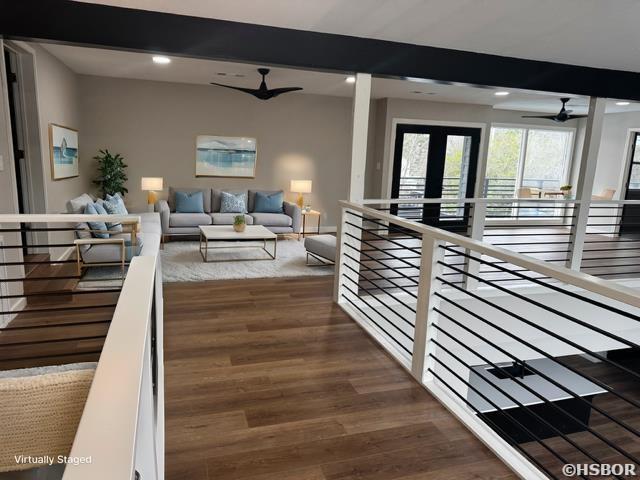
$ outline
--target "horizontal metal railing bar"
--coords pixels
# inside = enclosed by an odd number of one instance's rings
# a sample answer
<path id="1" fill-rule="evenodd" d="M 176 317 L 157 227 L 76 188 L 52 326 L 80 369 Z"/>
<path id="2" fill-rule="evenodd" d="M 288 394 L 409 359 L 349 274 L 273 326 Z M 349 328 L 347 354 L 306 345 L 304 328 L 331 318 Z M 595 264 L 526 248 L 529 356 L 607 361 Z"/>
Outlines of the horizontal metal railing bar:
<path id="1" fill-rule="evenodd" d="M 39 249 L 56 248 L 71 247 L 75 247 L 75 243 L 66 243 L 62 244 L 49 244 L 27 245 L 0 245 L 0 249 L 6 250 L 11 249 L 22 249 L 26 248 Z"/>
<path id="2" fill-rule="evenodd" d="M 0 312 L 0 315 L 7 315 L 24 314 L 37 313 L 58 311 L 73 310 L 80 310 L 95 309 L 115 307 L 118 303 L 108 303 L 110 304 L 88 305 L 84 305 L 64 306 L 59 308 L 55 307 L 39 308 L 32 308 L 15 311 L 4 311 Z"/>
<path id="3" fill-rule="evenodd" d="M 608 239 L 606 240 L 585 240 L 584 243 L 632 243 L 636 243 L 640 242 L 640 239 Z"/>
<path id="4" fill-rule="evenodd" d="M 14 266 L 33 265 L 37 265 L 44 264 L 42 265 L 63 264 L 68 264 L 73 263 L 73 264 L 77 263 L 77 259 L 71 259 L 69 260 L 57 260 L 27 261 L 5 262 L 0 263 L 0 266 Z M 25 247 L 30 249 L 30 246 Z"/>
<path id="5" fill-rule="evenodd" d="M 478 203 L 483 204 L 493 203 L 498 204 L 523 203 L 527 203 L 531 205 L 540 204 L 569 204 L 580 205 L 583 203 L 589 204 L 590 208 L 611 208 L 616 205 L 640 205 L 640 200 L 591 200 L 583 201 L 579 199 L 553 198 L 492 198 L 482 197 L 464 198 L 460 197 L 454 198 L 442 198 L 400 198 L 378 199 L 365 199 L 360 202 L 363 205 L 377 205 L 411 203 L 461 203 L 474 204 Z"/>
<path id="6" fill-rule="evenodd" d="M 55 358 L 60 357 L 80 356 L 89 355 L 100 354 L 102 350 L 92 351 L 84 351 L 61 353 L 52 353 L 48 354 L 18 357 L 4 358 L 0 358 L 0 366 L 2 366 L 2 362 L 9 362 L 31 360 L 35 360 L 44 358 L 55 357 Z"/>
<path id="7" fill-rule="evenodd" d="M 638 247 L 626 247 L 616 248 L 596 249 L 583 249 L 583 252 L 608 252 L 636 250 L 640 250 L 640 246 Z"/>
<path id="8" fill-rule="evenodd" d="M 389 225 L 385 224 L 381 222 L 376 218 L 369 218 L 365 216 L 361 215 L 347 209 L 346 212 L 353 216 L 361 219 L 365 221 L 373 223 L 383 227 L 389 228 Z M 403 228 L 403 233 L 409 236 L 415 238 L 420 239 L 422 238 L 419 232 L 415 232 L 413 228 L 407 228 Z M 413 236 L 412 234 L 413 231 Z"/>
<path id="9" fill-rule="evenodd" d="M 389 292 L 382 288 L 374 284 L 375 289 L 380 290 L 384 293 L 390 297 L 395 301 L 399 303 L 412 312 L 416 315 L 416 309 L 408 305 L 402 300 L 396 297 Z M 387 280 L 385 279 L 369 279 L 365 277 L 346 263 L 342 265 L 348 268 L 355 273 L 361 278 L 366 281 L 373 284 L 374 280 L 375 281 Z M 366 287 L 363 286 L 358 282 L 348 276 L 345 277 L 358 287 L 363 289 L 365 292 L 369 293 Z M 404 321 L 413 327 L 414 325 L 410 322 L 405 319 L 396 312 L 392 311 L 393 314 L 398 316 Z M 407 291 L 406 293 L 413 297 L 417 299 L 417 295 L 413 293 Z M 394 284 L 394 288 L 404 289 Z M 386 304 L 385 307 L 390 308 Z"/>
<path id="10" fill-rule="evenodd" d="M 491 243 L 492 245 L 497 246 L 501 246 L 524 245 L 564 245 L 571 244 L 574 242 L 568 241 L 546 241 L 542 242 L 517 242 L 495 243 Z"/>
<path id="11" fill-rule="evenodd" d="M 503 236 L 507 237 L 532 236 L 540 237 L 549 236 L 564 236 L 571 235 L 571 232 L 546 233 L 538 232 L 533 232 L 529 233 L 505 233 L 487 234 L 483 234 L 483 237 L 499 237 Z"/>
<path id="12" fill-rule="evenodd" d="M 379 263 L 384 266 L 387 266 L 382 262 L 394 262 L 398 260 L 394 258 L 382 258 L 384 259 L 375 258 L 361 251 L 357 248 L 350 244 L 345 242 L 344 245 L 349 247 L 354 250 L 364 255 L 371 260 L 368 261 L 374 261 Z M 402 262 L 408 265 L 405 267 L 387 267 L 390 268 L 419 268 L 419 265 L 415 265 L 408 262 Z M 403 272 L 395 272 L 400 274 Z"/>
<path id="13" fill-rule="evenodd" d="M 390 334 L 380 325 L 374 320 L 363 310 L 357 305 L 347 296 L 343 292 L 342 297 L 347 301 L 370 321 L 383 331 L 388 337 L 390 339 L 411 356 L 412 355 L 412 351 L 408 349 L 400 342 L 396 340 L 394 336 Z"/>
<path id="14" fill-rule="evenodd" d="M 492 405 L 498 411 L 511 421 L 512 424 L 517 426 L 521 431 L 527 434 L 548 451 L 562 463 L 566 465 L 569 461 L 549 446 L 539 437 L 512 415 L 512 411 L 500 409 L 496 404 L 480 391 L 457 373 L 452 370 L 449 366 L 442 362 L 439 358 L 432 355 L 428 356 L 432 358 L 446 369 L 451 374 L 479 395 L 486 401 Z M 430 369 L 433 374 L 436 375 L 434 371 Z M 587 477 L 581 476 L 582 479 Z"/>
<path id="15" fill-rule="evenodd" d="M 492 380 L 482 375 L 478 375 L 484 382 L 499 392 L 533 417 L 537 419 L 537 422 L 541 423 L 552 429 L 557 435 L 593 461 L 598 464 L 603 463 L 599 459 L 591 454 L 558 429 L 557 427 L 528 407 L 523 404 L 505 390 L 501 388 Z M 572 415 L 559 407 L 522 382 L 518 380 L 501 367 L 498 367 L 494 362 L 489 362 L 494 368 L 498 368 L 523 388 L 532 393 L 545 402 L 545 404 L 550 404 L 574 422 L 587 430 L 608 446 L 614 449 L 635 463 L 640 463 L 635 457 L 619 447 L 613 444 Z M 471 366 L 432 337 L 430 341 L 440 348 L 466 368 L 471 370 Z M 429 355 L 439 363 L 444 366 L 445 362 L 433 355 Z M 483 359 L 484 357 L 472 350 L 467 349 L 479 358 Z M 449 338 L 456 339 L 439 328 L 438 331 L 445 333 Z M 622 478 L 620 475 L 614 475 L 618 478 Z M 498 408 L 498 410 L 505 410 Z"/>
<path id="16" fill-rule="evenodd" d="M 403 263 L 410 263 L 405 260 L 411 260 L 420 259 L 420 256 L 404 257 L 399 257 L 392 255 L 394 254 L 389 253 L 383 249 L 378 249 L 369 241 L 355 236 L 345 231 L 345 235 L 360 242 L 361 242 L 379 252 L 390 257 L 386 260 L 394 260 L 403 261 Z M 414 253 L 420 253 L 414 251 L 416 249 L 406 248 Z M 371 249 L 366 251 L 372 251 Z"/>
<path id="17" fill-rule="evenodd" d="M 565 386 L 529 363 L 525 367 L 555 386 L 590 408 L 592 408 L 602 415 L 636 436 L 640 437 L 640 431 L 622 420 L 616 418 L 611 415 L 592 402 L 588 401 Z M 441 315 L 478 339 L 483 341 L 504 355 L 521 364 L 526 362 L 520 359 L 505 349 L 494 343 L 487 340 L 488 339 L 436 307 L 434 311 Z M 584 378 L 589 380 L 588 375 L 580 374 Z M 489 322 L 484 322 L 492 327 L 494 325 Z M 435 325 L 438 330 L 443 331 L 440 327 Z M 471 348 L 464 345 L 467 350 Z M 514 336 L 512 338 L 518 338 Z"/>
<path id="18" fill-rule="evenodd" d="M 610 264 L 605 266 L 601 265 L 583 265 L 582 264 L 581 269 L 588 268 L 605 268 L 610 269 L 608 268 L 629 267 L 638 267 L 637 263 L 634 264 Z M 610 260 L 615 260 L 616 258 L 611 256 Z M 636 257 L 631 257 L 634 258 L 638 258 Z"/>
<path id="19" fill-rule="evenodd" d="M 509 310 L 485 299 L 471 292 L 452 284 L 445 279 L 440 277 L 436 277 L 437 279 L 459 291 L 461 291 L 473 298 L 480 301 L 485 304 L 490 306 L 503 313 L 512 317 L 548 335 L 569 345 L 578 350 L 597 358 L 605 363 L 613 365 L 635 377 L 639 376 L 638 374 L 610 360 L 595 352 L 589 350 L 572 341 L 565 338 L 546 328 L 536 324 Z M 601 387 L 614 394 L 620 398 L 625 400 L 637 408 L 640 408 L 640 404 L 615 392 L 608 387 L 605 388 L 603 383 L 593 379 L 589 379 Z M 527 346 L 541 353 L 540 349 L 534 347 L 527 343 Z M 519 340 L 524 344 L 526 342 Z M 476 315 L 471 314 L 477 318 Z"/>
<path id="20" fill-rule="evenodd" d="M 416 287 L 418 285 L 418 281 L 415 280 L 415 277 L 409 277 L 402 273 L 404 272 L 397 272 L 393 271 L 401 276 L 397 278 L 403 278 L 408 280 L 412 282 Z M 351 260 L 356 262 L 360 265 L 366 268 L 368 268 L 359 261 L 345 253 L 345 256 Z M 371 272 L 377 275 L 382 279 L 386 280 L 388 279 L 375 271 Z M 390 282 L 396 287 L 402 289 L 406 287 L 411 287 L 409 286 L 403 286 L 397 285 L 393 282 Z M 417 299 L 417 296 L 412 292 L 405 292 Z M 360 273 L 348 265 L 347 266 L 355 272 Z M 419 266 L 415 268 L 419 270 Z M 369 271 L 368 269 L 364 271 Z"/>
<path id="21" fill-rule="evenodd" d="M 413 338 L 388 319 L 388 318 L 384 316 L 370 303 L 366 299 L 367 297 L 374 299 L 379 303 L 384 306 L 395 316 L 407 323 L 411 328 L 415 328 L 415 325 L 403 318 L 398 313 L 394 311 L 388 306 L 374 295 L 370 294 L 366 296 L 361 296 L 358 292 L 354 292 L 352 289 L 345 285 L 342 286 L 349 292 L 354 295 L 360 300 L 377 313 L 388 323 L 392 326 L 405 337 L 413 343 Z M 359 284 L 355 282 L 347 276 L 344 276 L 353 282 L 358 288 L 362 288 Z M 363 288 L 365 291 L 367 290 Z"/>
<path id="22" fill-rule="evenodd" d="M 640 274 L 640 271 L 635 271 L 631 272 L 617 272 L 599 273 L 595 275 L 597 276 L 606 276 L 625 275 L 636 275 Z"/>
<path id="23" fill-rule="evenodd" d="M 82 276 L 53 276 L 49 277 L 30 277 L 8 278 L 4 279 L 0 277 L 0 283 L 5 282 L 9 283 L 12 282 L 39 281 L 45 281 L 49 280 L 52 281 L 74 279 L 82 279 Z M 85 281 L 96 282 L 103 282 L 115 280 L 120 280 L 120 277 L 114 278 L 96 278 Z M 117 263 L 113 263 L 113 265 L 119 266 L 122 264 L 118 262 Z M 111 266 L 111 262 L 107 263 Z M 107 265 L 106 263 L 101 265 Z"/>
<path id="24" fill-rule="evenodd" d="M 420 254 L 420 249 L 417 247 L 412 247 L 404 245 L 395 240 L 380 235 L 376 233 L 371 232 L 364 228 L 351 223 L 352 222 L 344 222 L 347 224 L 356 228 L 358 228 L 362 231 L 369 233 L 377 238 L 381 241 L 385 241 L 404 248 L 405 249 L 414 253 Z M 353 238 L 363 241 L 365 241 L 361 239 L 359 239 L 353 235 L 352 235 L 347 232 L 346 233 Z M 369 239 L 368 238 L 369 242 L 374 241 L 378 241 L 376 240 Z"/>
<path id="25" fill-rule="evenodd" d="M 494 285 L 494 281 L 485 279 L 465 271 L 456 267 L 449 267 L 459 273 L 472 278 L 493 287 L 522 301 L 572 322 L 606 337 L 614 340 L 631 348 L 640 348 L 640 345 L 637 344 L 605 330 L 576 318 L 573 316 L 544 304 L 538 301 L 520 294 L 514 291 L 498 285 Z M 640 373 L 629 369 L 617 363 L 607 359 L 607 362 L 628 373 L 640 379 Z M 599 354 L 595 354 L 595 358 L 606 358 Z M 444 262 L 438 261 L 438 263 L 447 266 Z M 516 317 L 516 314 L 511 313 L 511 316 Z M 529 278 L 525 280 L 533 280 Z"/>
<path id="26" fill-rule="evenodd" d="M 610 260 L 638 258 L 638 257 L 639 256 L 636 255 L 632 256 L 619 256 L 601 257 L 583 258 L 582 261 L 593 261 Z M 611 250 L 614 251 L 616 250 Z"/>
<path id="27" fill-rule="evenodd" d="M 3 347 L 15 346 L 28 345 L 35 345 L 51 343 L 59 343 L 72 341 L 76 341 L 93 340 L 101 338 L 106 338 L 106 334 L 104 335 L 93 336 L 73 337 L 58 339 L 40 340 L 34 341 L 12 342 L 3 343 L 5 342 L 0 342 L 0 349 Z"/>
<path id="28" fill-rule="evenodd" d="M 36 224 L 42 223 L 46 224 L 55 223 L 74 223 L 97 222 L 101 222 L 108 218 L 110 223 L 141 223 L 141 216 L 133 214 L 123 215 L 116 215 L 80 214 L 0 214 L 0 225 L 3 224 L 23 223 Z"/>
<path id="29" fill-rule="evenodd" d="M 5 295 L 1 295 L 0 299 L 4 299 L 25 298 L 43 296 L 68 295 L 74 296 L 75 295 L 101 294 L 108 293 L 118 293 L 122 290 L 119 288 L 108 288 L 110 289 L 98 290 L 83 290 L 61 291 L 50 291 L 34 292 L 19 294 Z"/>
<path id="30" fill-rule="evenodd" d="M 105 323 L 110 323 L 112 319 L 106 319 L 104 320 L 87 321 L 77 322 L 61 323 L 32 325 L 18 326 L 13 327 L 9 326 L 0 328 L 0 331 L 6 331 L 25 330 L 47 328 L 54 328 L 72 326 L 80 326 Z"/>
<path id="31" fill-rule="evenodd" d="M 550 470 L 519 444 L 510 438 L 503 429 L 492 420 L 487 415 L 483 413 L 443 379 L 434 370 L 429 367 L 426 371 L 430 373 L 451 392 L 476 413 L 489 427 L 500 435 L 502 439 L 510 445 L 544 472 L 551 478 L 555 480 L 559 480 L 557 476 L 553 474 Z M 506 418 L 507 414 L 501 411 L 501 412 Z"/>
<path id="32" fill-rule="evenodd" d="M 86 228 L 68 227 L 57 227 L 37 228 L 26 227 L 22 228 L 0 228 L 0 232 L 5 233 L 31 232 L 61 232 L 65 231 L 78 232 L 90 232 L 92 231 L 97 232 L 101 232 L 102 230 L 95 230 Z M 109 230 L 104 230 L 106 232 Z"/>
<path id="33" fill-rule="evenodd" d="M 502 216 L 496 215 L 487 215 L 486 217 L 487 219 L 498 218 L 512 218 L 516 219 L 523 218 L 529 218 L 545 220 L 551 218 L 577 218 L 573 215 L 522 215 L 518 214 L 516 215 L 506 215 Z"/>

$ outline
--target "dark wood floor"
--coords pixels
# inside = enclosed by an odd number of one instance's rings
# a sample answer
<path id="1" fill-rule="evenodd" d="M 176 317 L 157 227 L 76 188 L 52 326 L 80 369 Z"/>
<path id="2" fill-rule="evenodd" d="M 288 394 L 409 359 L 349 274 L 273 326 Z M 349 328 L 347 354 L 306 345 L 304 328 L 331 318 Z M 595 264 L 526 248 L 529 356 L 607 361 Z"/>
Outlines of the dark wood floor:
<path id="1" fill-rule="evenodd" d="M 166 479 L 214 480 L 252 480 L 441 479 L 505 479 L 516 477 L 489 451 L 390 358 L 331 301 L 332 277 L 316 277 L 171 284 L 165 284 L 166 456 Z"/>

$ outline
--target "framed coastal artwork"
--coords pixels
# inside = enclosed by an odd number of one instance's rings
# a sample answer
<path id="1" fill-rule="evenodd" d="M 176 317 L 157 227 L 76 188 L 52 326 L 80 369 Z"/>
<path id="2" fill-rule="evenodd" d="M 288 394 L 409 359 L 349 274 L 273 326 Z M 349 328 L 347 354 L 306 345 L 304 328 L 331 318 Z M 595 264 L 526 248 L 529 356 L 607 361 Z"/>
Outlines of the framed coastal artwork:
<path id="1" fill-rule="evenodd" d="M 230 137 L 202 135 L 196 137 L 196 177 L 221 177 L 254 178 L 256 165 L 256 139 L 245 137 Z"/>
<path id="2" fill-rule="evenodd" d="M 79 176 L 78 163 L 78 131 L 70 128 L 54 124 L 49 124 L 50 157 L 51 161 L 51 174 L 53 180 L 58 180 L 75 177 Z"/>

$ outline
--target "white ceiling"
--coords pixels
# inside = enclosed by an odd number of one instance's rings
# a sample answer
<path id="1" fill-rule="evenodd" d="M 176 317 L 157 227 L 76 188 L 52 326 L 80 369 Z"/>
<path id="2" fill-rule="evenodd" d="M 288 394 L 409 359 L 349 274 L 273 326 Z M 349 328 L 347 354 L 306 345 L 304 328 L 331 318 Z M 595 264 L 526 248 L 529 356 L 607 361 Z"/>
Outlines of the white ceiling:
<path id="1" fill-rule="evenodd" d="M 41 44 L 77 74 L 205 85 L 214 82 L 244 87 L 256 88 L 260 80 L 256 65 L 176 57 L 167 65 L 153 64 L 150 54 L 51 44 Z M 490 105 L 494 108 L 536 112 L 555 113 L 559 110 L 562 94 L 513 90 L 507 98 L 494 96 L 495 89 L 433 83 L 426 81 L 412 81 L 374 78 L 372 88 L 372 98 L 395 98 L 428 101 Z M 305 89 L 301 93 L 352 97 L 354 85 L 346 83 L 344 75 L 283 68 L 272 68 L 267 80 L 269 88 L 300 86 Z M 588 101 L 585 97 L 575 97 L 568 103 L 575 113 L 585 114 Z M 607 113 L 640 110 L 640 102 L 624 107 L 616 106 L 614 100 L 607 104 Z"/>
<path id="2" fill-rule="evenodd" d="M 635 0 L 320 0 L 81 0 L 95 3 L 259 24 L 404 42 L 523 58 L 640 72 L 640 30 L 637 25 L 640 14 L 640 2 Z"/>

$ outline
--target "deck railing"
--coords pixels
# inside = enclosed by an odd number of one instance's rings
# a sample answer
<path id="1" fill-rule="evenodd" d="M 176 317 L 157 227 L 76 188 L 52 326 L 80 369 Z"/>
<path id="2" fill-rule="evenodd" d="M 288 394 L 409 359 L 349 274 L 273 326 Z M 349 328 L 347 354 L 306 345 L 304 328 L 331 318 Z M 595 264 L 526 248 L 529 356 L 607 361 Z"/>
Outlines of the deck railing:
<path id="1" fill-rule="evenodd" d="M 515 471 L 524 478 L 563 478 L 563 468 L 593 464 L 601 468 L 640 468 L 636 445 L 640 438 L 640 395 L 637 351 L 640 347 L 640 298 L 635 290 L 458 234 L 411 221 L 360 204 L 341 202 L 342 214 L 339 232 L 335 301 L 426 388 Z M 507 277 L 499 282 L 479 273 L 484 267 Z M 613 470 L 613 478 L 624 478 L 620 470 Z M 577 477 L 588 478 L 588 474 L 578 470 Z"/>

